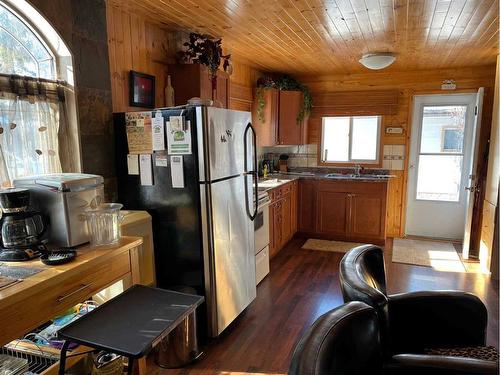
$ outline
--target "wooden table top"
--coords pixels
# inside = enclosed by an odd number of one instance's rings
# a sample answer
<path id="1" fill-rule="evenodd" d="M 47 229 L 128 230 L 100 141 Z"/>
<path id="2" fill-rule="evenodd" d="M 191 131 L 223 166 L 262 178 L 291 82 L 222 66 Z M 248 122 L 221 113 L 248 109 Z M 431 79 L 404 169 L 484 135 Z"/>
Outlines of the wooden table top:
<path id="1" fill-rule="evenodd" d="M 142 244 L 142 238 L 138 237 L 122 237 L 117 245 L 96 247 L 92 247 L 87 245 L 77 248 L 77 257 L 72 261 L 65 264 L 54 266 L 48 266 L 42 263 L 39 258 L 28 261 L 18 262 L 6 262 L 2 263 L 3 266 L 39 268 L 43 270 L 17 283 L 6 287 L 0 290 L 0 305 L 11 303 L 23 294 L 27 293 L 34 292 L 42 285 L 50 284 L 57 288 L 59 281 L 65 280 L 65 273 L 71 271 L 75 272 L 79 268 L 86 268 L 92 264 L 96 260 L 102 261 L 106 259 L 111 259 L 118 255 Z"/>

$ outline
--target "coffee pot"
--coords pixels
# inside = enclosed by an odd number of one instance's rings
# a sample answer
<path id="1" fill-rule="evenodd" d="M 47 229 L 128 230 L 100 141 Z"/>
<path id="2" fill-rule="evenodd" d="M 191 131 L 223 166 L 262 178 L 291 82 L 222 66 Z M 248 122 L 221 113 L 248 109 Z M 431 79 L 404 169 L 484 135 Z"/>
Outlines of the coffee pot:
<path id="1" fill-rule="evenodd" d="M 43 246 L 41 238 L 45 231 L 46 227 L 43 217 L 38 211 L 29 211 L 30 194 L 28 189 L 12 188 L 8 189 L 0 190 L 0 208 L 2 212 L 2 216 L 0 224 L 1 243 L 0 256 L 0 260 L 7 261 L 13 261 L 28 260 L 40 255 L 40 251 Z"/>

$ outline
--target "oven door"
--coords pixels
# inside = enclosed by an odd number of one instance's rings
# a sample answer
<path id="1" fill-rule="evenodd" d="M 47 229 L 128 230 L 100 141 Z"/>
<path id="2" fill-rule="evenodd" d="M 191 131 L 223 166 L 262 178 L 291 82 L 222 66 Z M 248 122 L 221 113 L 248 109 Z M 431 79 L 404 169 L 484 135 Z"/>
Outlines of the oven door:
<path id="1" fill-rule="evenodd" d="M 264 248 L 269 245 L 269 209 L 268 204 L 261 206 L 259 204 L 259 210 L 256 217 L 254 221 L 255 237 L 255 254 L 259 253 Z"/>

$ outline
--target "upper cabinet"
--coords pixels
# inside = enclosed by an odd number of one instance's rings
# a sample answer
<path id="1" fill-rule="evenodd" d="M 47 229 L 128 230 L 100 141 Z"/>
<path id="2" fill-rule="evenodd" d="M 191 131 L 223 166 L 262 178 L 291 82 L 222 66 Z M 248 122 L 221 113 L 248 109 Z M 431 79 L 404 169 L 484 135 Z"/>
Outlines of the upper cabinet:
<path id="1" fill-rule="evenodd" d="M 279 101 L 279 90 L 271 88 L 261 90 L 260 93 L 261 97 L 259 97 L 258 88 L 254 92 L 254 97 L 252 113 L 252 120 L 257 136 L 257 142 L 259 147 L 269 146 L 273 146 L 276 144 L 278 131 Z M 259 112 L 259 107 L 261 108 Z"/>
<path id="2" fill-rule="evenodd" d="M 256 90 L 253 107 L 253 123 L 257 134 L 259 146 L 290 145 L 297 145 L 307 143 L 307 126 L 308 122 L 307 118 L 300 122 L 297 121 L 303 102 L 303 94 L 299 91 L 280 91 L 276 89 L 262 89 L 259 97 Z"/>
<path id="3" fill-rule="evenodd" d="M 230 97 L 229 90 L 230 84 L 229 75 L 223 71 L 217 72 L 217 82 L 216 87 L 213 91 L 209 70 L 205 66 L 198 64 L 177 64 L 168 66 L 168 73 L 171 77 L 172 85 L 174 89 L 175 105 L 181 105 L 186 104 L 189 99 L 196 97 L 203 99 L 214 100 L 214 105 L 229 109 L 229 101 Z"/>

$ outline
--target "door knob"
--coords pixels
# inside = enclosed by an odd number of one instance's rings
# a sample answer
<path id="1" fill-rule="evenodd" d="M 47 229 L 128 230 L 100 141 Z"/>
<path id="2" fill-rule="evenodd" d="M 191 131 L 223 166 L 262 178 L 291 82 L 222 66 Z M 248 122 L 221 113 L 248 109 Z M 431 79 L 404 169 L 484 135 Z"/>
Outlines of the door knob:
<path id="1" fill-rule="evenodd" d="M 465 190 L 467 190 L 471 192 L 472 193 L 479 192 L 479 190 L 476 186 L 472 186 L 470 187 L 465 187 Z"/>

